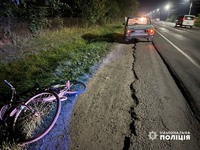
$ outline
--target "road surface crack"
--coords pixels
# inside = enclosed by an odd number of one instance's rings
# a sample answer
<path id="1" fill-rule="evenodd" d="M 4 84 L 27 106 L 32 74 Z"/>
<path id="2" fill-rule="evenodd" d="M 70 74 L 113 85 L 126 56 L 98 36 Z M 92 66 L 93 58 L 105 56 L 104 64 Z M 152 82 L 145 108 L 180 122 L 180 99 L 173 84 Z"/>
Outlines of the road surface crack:
<path id="1" fill-rule="evenodd" d="M 124 141 L 124 145 L 123 150 L 128 150 L 130 148 L 131 142 L 131 136 L 137 136 L 136 128 L 135 123 L 136 119 L 137 121 L 138 119 L 137 115 L 134 109 L 139 104 L 139 100 L 136 94 L 136 91 L 134 87 L 134 83 L 138 80 L 139 80 L 139 79 L 135 71 L 136 55 L 135 57 L 136 49 L 136 43 L 134 43 L 133 50 L 133 58 L 132 69 L 135 80 L 130 84 L 131 96 L 133 100 L 133 103 L 130 108 L 129 112 L 131 116 L 131 121 L 129 126 L 129 130 L 130 130 L 128 134 L 125 138 Z"/>

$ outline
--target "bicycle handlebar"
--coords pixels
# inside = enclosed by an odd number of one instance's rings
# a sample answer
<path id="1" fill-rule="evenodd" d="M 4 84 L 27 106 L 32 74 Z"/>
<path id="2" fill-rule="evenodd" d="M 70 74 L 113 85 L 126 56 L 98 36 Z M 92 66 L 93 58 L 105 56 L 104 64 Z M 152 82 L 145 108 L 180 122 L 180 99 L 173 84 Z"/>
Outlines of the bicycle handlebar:
<path id="1" fill-rule="evenodd" d="M 6 80 L 4 80 L 4 84 L 5 83 L 9 86 L 11 87 L 12 92 L 12 96 L 10 101 L 12 102 L 14 99 L 16 94 L 16 90 L 15 89 L 12 85 L 11 83 L 10 83 Z"/>
<path id="2" fill-rule="evenodd" d="M 5 83 L 13 89 L 14 88 L 11 83 L 10 83 L 6 80 L 4 80 L 4 84 Z"/>

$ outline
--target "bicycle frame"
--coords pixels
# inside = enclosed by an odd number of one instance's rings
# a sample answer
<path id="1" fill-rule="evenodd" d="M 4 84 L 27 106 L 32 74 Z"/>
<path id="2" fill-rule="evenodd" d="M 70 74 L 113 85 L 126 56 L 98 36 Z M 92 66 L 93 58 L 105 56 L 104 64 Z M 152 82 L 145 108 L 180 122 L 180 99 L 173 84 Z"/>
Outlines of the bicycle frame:
<path id="1" fill-rule="evenodd" d="M 69 80 L 64 84 L 62 85 L 59 84 L 52 87 L 53 89 L 49 89 L 52 91 L 56 92 L 58 96 L 61 101 L 63 101 L 67 100 L 68 96 L 68 94 L 71 95 L 75 94 L 79 94 L 79 91 L 70 91 L 70 89 L 73 85 L 73 83 L 71 84 Z M 58 91 L 57 93 L 54 89 L 60 89 L 59 92 Z M 48 99 L 47 100 L 48 102 Z"/>
<path id="2" fill-rule="evenodd" d="M 77 94 L 80 92 L 76 91 L 70 91 L 70 88 L 74 85 L 69 83 L 71 82 L 69 81 L 67 81 L 65 85 L 65 88 L 58 92 L 60 93 L 57 94 L 60 100 L 62 101 L 67 100 L 67 94 Z M 18 113 L 18 112 L 25 107 L 28 107 L 26 106 L 26 102 L 24 103 L 22 103 L 18 102 L 18 105 L 20 106 L 13 106 L 15 107 L 9 114 L 10 117 L 12 117 Z M 13 105 L 14 102 L 15 104 L 14 100 L 16 96 L 16 90 L 11 83 L 10 83 L 6 80 L 3 81 L 11 88 L 12 92 L 12 94 L 9 105 L 11 108 Z M 43 99 L 42 100 L 42 101 L 47 102 L 52 102 L 56 99 L 53 97 L 48 97 Z M 37 100 L 40 101 L 40 99 Z M 31 109 L 30 107 L 29 109 Z"/>

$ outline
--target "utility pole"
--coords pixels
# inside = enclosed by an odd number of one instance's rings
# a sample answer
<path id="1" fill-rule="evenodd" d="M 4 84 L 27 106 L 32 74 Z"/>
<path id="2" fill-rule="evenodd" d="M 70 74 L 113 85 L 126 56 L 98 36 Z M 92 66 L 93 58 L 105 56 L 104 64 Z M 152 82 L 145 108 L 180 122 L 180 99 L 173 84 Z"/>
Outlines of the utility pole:
<path id="1" fill-rule="evenodd" d="M 193 5 L 193 0 L 192 0 L 190 4 L 189 15 L 191 14 L 191 10 Z"/>

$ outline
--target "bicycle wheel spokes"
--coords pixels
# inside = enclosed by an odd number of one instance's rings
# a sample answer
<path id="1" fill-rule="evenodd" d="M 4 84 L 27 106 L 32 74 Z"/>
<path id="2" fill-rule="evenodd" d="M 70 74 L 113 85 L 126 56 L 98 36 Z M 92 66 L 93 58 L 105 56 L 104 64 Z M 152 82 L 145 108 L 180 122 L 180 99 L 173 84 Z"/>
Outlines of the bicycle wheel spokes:
<path id="1" fill-rule="evenodd" d="M 13 128 L 15 133 L 17 133 L 17 137 L 19 142 L 24 143 L 30 143 L 35 141 L 39 139 L 49 132 L 50 129 L 52 128 L 56 121 L 60 112 L 60 108 L 61 106 L 60 101 L 57 96 L 57 95 L 51 92 L 45 92 L 37 95 L 27 101 L 23 107 L 17 114 L 14 120 L 14 123 Z M 50 98 L 53 101 L 49 101 Z"/>

